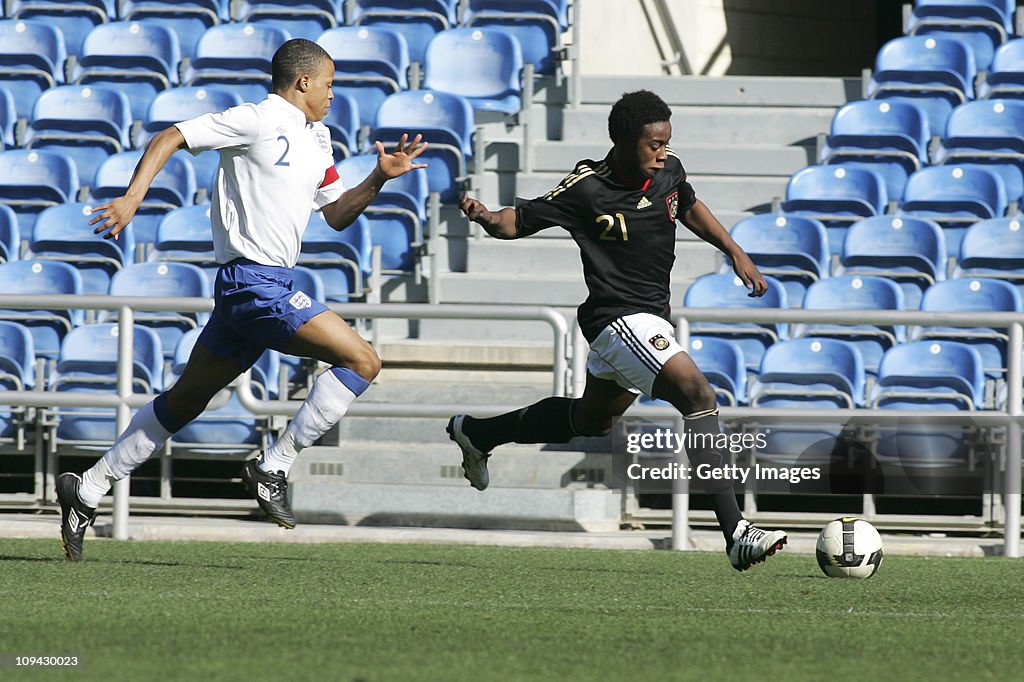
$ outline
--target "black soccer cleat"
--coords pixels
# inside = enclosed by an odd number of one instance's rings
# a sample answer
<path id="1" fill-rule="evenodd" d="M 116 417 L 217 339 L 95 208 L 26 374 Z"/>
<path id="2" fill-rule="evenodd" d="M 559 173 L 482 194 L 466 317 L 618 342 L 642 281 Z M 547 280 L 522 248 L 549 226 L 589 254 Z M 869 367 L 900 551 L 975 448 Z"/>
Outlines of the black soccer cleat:
<path id="1" fill-rule="evenodd" d="M 258 468 L 258 458 L 249 460 L 244 465 L 241 472 L 241 478 L 246 489 L 256 500 L 260 508 L 266 516 L 283 528 L 294 529 L 296 522 L 288 500 L 288 486 L 286 476 L 280 472 L 265 473 Z"/>
<path id="2" fill-rule="evenodd" d="M 57 478 L 55 489 L 56 497 L 61 509 L 61 540 L 66 558 L 72 561 L 81 561 L 83 554 L 83 542 L 86 529 L 95 522 L 96 510 L 87 506 L 80 500 L 78 492 L 82 482 L 78 474 L 64 473 Z"/>

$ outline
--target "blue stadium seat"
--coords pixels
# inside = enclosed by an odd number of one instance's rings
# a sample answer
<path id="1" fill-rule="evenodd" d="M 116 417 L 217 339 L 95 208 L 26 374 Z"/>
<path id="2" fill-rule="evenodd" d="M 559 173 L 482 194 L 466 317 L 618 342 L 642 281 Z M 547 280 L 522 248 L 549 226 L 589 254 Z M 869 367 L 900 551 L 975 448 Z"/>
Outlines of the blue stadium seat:
<path id="1" fill-rule="evenodd" d="M 136 243 L 153 243 L 157 227 L 164 214 L 176 208 L 192 205 L 196 189 L 195 172 L 189 159 L 176 154 L 170 158 L 162 170 L 157 174 L 132 222 Z M 101 202 L 121 196 L 125 193 L 135 169 L 142 156 L 143 151 L 132 151 L 110 156 L 99 168 L 91 192 L 91 200 Z"/>
<path id="2" fill-rule="evenodd" d="M 877 276 L 858 276 L 849 275 L 835 277 L 817 282 L 808 289 L 804 299 L 804 310 L 904 310 L 904 299 L 902 289 L 892 280 Z M 870 324 L 825 324 L 816 322 L 792 325 L 791 334 L 794 338 L 815 337 L 837 338 L 856 346 L 861 354 L 865 371 L 870 374 L 876 373 L 884 351 L 906 339 L 904 326 L 881 326 Z"/>
<path id="3" fill-rule="evenodd" d="M 314 41 L 325 31 L 333 28 L 344 22 L 343 8 L 343 0 L 239 0 L 233 6 L 233 20 L 238 21 L 273 26 L 286 30 L 293 38 L 303 38 Z"/>
<path id="4" fill-rule="evenodd" d="M 204 272 L 194 265 L 180 262 L 162 262 L 130 265 L 113 276 L 108 293 L 113 296 L 143 296 L 211 298 L 212 288 Z M 184 333 L 204 325 L 210 317 L 208 313 L 149 312 L 139 311 L 134 314 L 135 322 L 154 330 L 160 338 L 164 354 L 169 359 L 173 357 L 174 350 Z M 100 315 L 100 321 L 115 321 L 119 316 L 114 312 Z"/>
<path id="5" fill-rule="evenodd" d="M 191 450 L 222 452 L 249 452 L 256 446 L 265 445 L 266 422 L 255 417 L 242 406 L 233 392 L 228 404 L 216 410 L 207 410 L 199 417 L 174 434 L 171 447 L 187 447 Z M 172 366 L 166 377 L 166 385 L 173 385 L 184 369 L 202 329 L 197 329 L 184 334 L 174 352 Z M 266 356 L 278 356 L 272 351 L 266 351 L 253 369 L 253 392 L 260 398 L 268 399 L 270 386 L 276 387 L 277 377 L 266 377 L 266 370 L 273 369 L 274 359 Z"/>
<path id="6" fill-rule="evenodd" d="M 152 136 L 172 125 L 208 113 L 216 113 L 243 103 L 241 97 L 229 87 L 211 85 L 207 87 L 198 86 L 173 88 L 158 94 L 151 104 L 137 142 L 138 148 L 143 148 Z M 209 150 L 194 156 L 183 149 L 175 154 L 188 155 L 195 169 L 197 187 L 208 189 L 212 188 L 220 158 L 218 150 Z"/>
<path id="7" fill-rule="evenodd" d="M 872 99 L 908 99 L 921 106 L 928 116 L 930 128 L 934 132 L 945 130 L 946 120 L 952 108 L 974 98 L 973 84 L 976 74 L 974 55 L 966 45 L 958 40 L 942 37 L 908 36 L 893 39 L 884 45 L 878 53 L 874 73 L 869 86 L 869 94 Z"/>
<path id="8" fill-rule="evenodd" d="M 431 145 L 419 157 L 421 162 L 429 164 L 426 172 L 430 192 L 439 192 L 443 202 L 457 201 L 461 179 L 466 176 L 467 161 L 473 158 L 472 138 L 474 131 L 474 118 L 472 106 L 466 98 L 448 93 L 420 90 L 398 93 L 387 98 L 378 111 L 376 124 L 370 139 L 382 141 L 387 146 L 394 144 L 404 134 L 414 135 L 421 134 Z"/>
<path id="9" fill-rule="evenodd" d="M 149 255 L 149 261 L 177 261 L 209 266 L 214 263 L 214 252 L 210 212 L 211 208 L 210 204 L 202 204 L 174 209 L 163 216 L 157 228 L 153 250 Z"/>
<path id="10" fill-rule="evenodd" d="M 423 63 L 428 45 L 437 33 L 455 27 L 458 0 L 356 0 L 349 23 L 360 26 L 371 26 L 392 30 L 404 36 L 408 46 L 410 60 Z"/>
<path id="11" fill-rule="evenodd" d="M 117 389 L 118 326 L 114 324 L 93 324 L 76 328 L 64 339 L 54 372 L 50 375 L 49 390 L 68 392 L 110 392 Z M 117 435 L 114 409 L 67 407 L 50 411 L 57 419 L 54 433 L 55 443 L 100 446 L 114 442 Z M 152 330 L 136 325 L 133 338 L 133 393 L 159 393 L 163 387 L 163 356 L 159 337 Z"/>
<path id="12" fill-rule="evenodd" d="M 7 88 L 2 85 L 3 81 L 0 79 L 0 141 L 3 147 L 15 147 L 15 137 L 14 132 L 18 117 L 15 106 L 15 100 L 14 96 Z"/>
<path id="13" fill-rule="evenodd" d="M 62 32 L 68 55 L 80 55 L 86 35 L 97 25 L 111 21 L 117 17 L 116 0 L 78 0 L 72 3 L 65 0 L 7 0 L 7 15 L 14 19 L 34 19 L 52 25 Z"/>
<path id="14" fill-rule="evenodd" d="M 317 272 L 306 267 L 298 265 L 292 268 L 294 284 L 295 288 L 300 290 L 307 294 L 310 298 L 321 302 L 326 301 L 325 287 L 322 279 Z"/>
<path id="15" fill-rule="evenodd" d="M 64 155 L 54 152 L 30 150 L 10 150 L 0 154 L 0 203 L 10 206 L 18 216 L 20 234 L 23 240 L 31 239 L 34 224 L 39 212 L 49 206 L 75 200 L 79 191 L 79 177 L 73 161 Z"/>
<path id="16" fill-rule="evenodd" d="M 323 33 L 316 41 L 331 55 L 335 65 L 335 93 L 343 93 L 352 97 L 357 103 L 362 125 L 372 126 L 379 106 L 387 96 L 409 88 L 407 73 L 409 66 L 409 53 L 405 38 L 398 32 L 373 26 L 351 26 L 332 29 Z"/>
<path id="17" fill-rule="evenodd" d="M 1013 285 L 1008 282 L 994 279 L 974 278 L 963 278 L 937 283 L 926 291 L 921 302 L 921 311 L 966 312 L 1023 312 L 1021 296 Z M 923 327 L 910 335 L 915 339 L 931 339 L 935 338 L 955 340 L 972 346 L 980 353 L 986 374 L 994 378 L 1002 377 L 1008 364 L 1006 358 L 1008 335 L 1007 330 L 987 327 L 968 328 L 946 327 Z"/>
<path id="18" fill-rule="evenodd" d="M 42 20 L 26 21 L 0 20 L 0 82 L 14 97 L 17 118 L 31 118 L 34 103 L 42 91 L 64 83 L 64 66 L 67 56 L 63 35 L 60 30 Z"/>
<path id="19" fill-rule="evenodd" d="M 129 136 L 132 123 L 131 105 L 127 96 L 115 88 L 99 85 L 69 85 L 56 87 L 43 92 L 36 102 L 33 114 L 25 134 L 24 147 L 30 149 L 42 149 L 67 156 L 74 161 L 80 180 L 87 185 L 91 183 L 100 164 L 111 154 L 123 152 L 131 147 Z"/>
<path id="20" fill-rule="evenodd" d="M 204 33 L 197 46 L 196 54 L 184 79 L 186 85 L 204 85 L 215 84 L 231 86 L 246 102 L 258 103 L 267 97 L 271 86 L 271 60 L 277 49 L 292 36 L 285 31 L 277 27 L 248 24 L 215 25 Z"/>
<path id="21" fill-rule="evenodd" d="M 297 264 L 316 271 L 323 283 L 326 300 L 337 302 L 347 302 L 352 294 L 360 296 L 365 282 L 370 273 L 372 242 L 369 223 L 365 216 L 359 216 L 357 220 L 340 232 L 331 227 L 319 212 L 313 213 L 303 237 L 302 248 Z"/>
<path id="22" fill-rule="evenodd" d="M 382 270 L 395 272 L 407 271 L 414 266 L 417 251 L 423 244 L 423 225 L 426 220 L 427 178 L 425 172 L 411 172 L 387 182 L 363 214 L 369 222 L 372 244 L 382 246 Z M 337 164 L 339 176 L 346 187 L 354 187 L 363 181 L 377 165 L 376 153 L 351 157 Z"/>
<path id="23" fill-rule="evenodd" d="M 825 225 L 829 240 L 830 253 L 837 254 L 841 249 L 847 226 L 862 217 L 881 215 L 885 213 L 888 197 L 883 179 L 877 172 L 869 169 L 835 165 L 831 166 L 810 166 L 794 174 L 787 185 L 786 198 L 780 207 L 786 212 L 818 219 Z"/>
<path id="24" fill-rule="evenodd" d="M 942 229 L 935 222 L 922 218 L 881 216 L 856 222 L 848 232 L 836 274 L 884 276 L 897 282 L 903 291 L 905 308 L 917 310 L 924 290 L 936 282 L 945 280 L 946 246 Z"/>
<path id="25" fill-rule="evenodd" d="M 1023 218 L 1002 218 L 982 221 L 971 226 L 967 231 L 962 242 L 954 277 L 980 277 L 1005 279 L 1013 283 L 1024 297 L 1024 236 L 1022 232 Z"/>
<path id="26" fill-rule="evenodd" d="M 909 178 L 900 207 L 900 214 L 931 219 L 943 226 L 948 256 L 955 257 L 959 252 L 960 242 L 968 225 L 979 220 L 1002 217 L 1008 208 L 1005 188 L 999 175 L 988 168 L 969 164 L 924 167 Z"/>
<path id="27" fill-rule="evenodd" d="M 48 261 L 21 260 L 0 264 L 0 291 L 9 294 L 55 294 L 82 295 L 82 280 L 76 269 L 67 263 Z M 0 312 L 0 319 L 13 320 L 29 328 L 37 355 L 48 358 L 57 358 L 62 340 L 73 328 L 82 325 L 83 315 L 81 310 L 7 310 Z"/>
<path id="28" fill-rule="evenodd" d="M 821 163 L 828 164 L 854 162 L 877 171 L 885 179 L 888 197 L 902 196 L 907 177 L 928 162 L 928 146 L 931 135 L 926 115 L 920 107 L 909 102 L 861 100 L 844 105 L 833 118 L 830 134 L 821 155 Z"/>
<path id="29" fill-rule="evenodd" d="M 560 21 L 560 15 L 563 9 L 558 3 L 542 0 L 470 0 L 463 17 L 463 25 L 496 28 L 515 37 L 521 45 L 524 62 L 533 65 L 537 74 L 548 74 L 554 72 L 560 36 L 564 28 Z"/>
<path id="30" fill-rule="evenodd" d="M 941 411 L 984 409 L 984 383 L 983 362 L 977 351 L 968 345 L 951 341 L 919 341 L 899 345 L 889 350 L 883 358 L 877 382 L 871 393 L 870 406 L 883 409 L 923 409 Z M 963 465 L 970 455 L 971 444 L 964 427 L 900 423 L 897 427 L 879 428 L 876 442 L 873 447 L 875 456 L 881 461 L 895 461 L 905 467 L 922 468 L 939 468 Z"/>
<path id="31" fill-rule="evenodd" d="M 717 401 L 720 406 L 730 406 L 745 405 L 748 399 L 747 392 L 747 376 L 742 353 L 739 347 L 728 340 L 713 337 L 691 336 L 688 353 L 694 362 L 707 379 L 716 393 Z"/>
<path id="32" fill-rule="evenodd" d="M 704 308 L 784 308 L 788 306 L 785 288 L 779 281 L 770 276 L 764 277 L 769 287 L 763 297 L 751 297 L 740 279 L 732 274 L 709 274 L 698 278 L 687 289 L 684 300 L 684 307 Z M 787 324 L 727 323 L 695 322 L 690 325 L 692 333 L 732 340 L 741 350 L 747 370 L 757 372 L 765 349 L 777 341 L 786 338 Z"/>
<path id="33" fill-rule="evenodd" d="M 986 77 L 982 92 L 985 97 L 991 97 L 1019 99 L 1024 98 L 1024 38 L 1019 38 L 1007 42 L 996 51 L 991 68 Z"/>
<path id="34" fill-rule="evenodd" d="M 734 225 L 730 232 L 732 237 L 751 258 L 763 274 L 775 276 L 786 287 L 789 304 L 797 307 L 801 305 L 806 289 L 813 283 L 829 276 L 829 250 L 825 228 L 820 221 L 809 218 L 776 214 L 762 214 L 745 218 Z M 725 262 L 720 271 L 724 273 L 732 272 L 732 262 Z"/>
<path id="35" fill-rule="evenodd" d="M 177 34 L 182 57 L 193 58 L 199 39 L 207 29 L 229 19 L 229 0 L 120 0 L 119 16 L 122 20 L 152 22 L 169 28 Z"/>
<path id="36" fill-rule="evenodd" d="M 0 204 L 0 263 L 20 259 L 21 240 L 17 216 L 9 206 Z"/>
<path id="37" fill-rule="evenodd" d="M 341 88 L 335 87 L 333 100 L 327 114 L 322 121 L 330 132 L 335 163 L 359 152 L 360 108 L 356 100 L 350 95 L 343 92 Z"/>
<path id="38" fill-rule="evenodd" d="M 1024 194 L 1024 101 L 1004 100 L 993 100 L 969 102 L 956 108 L 950 116 L 942 145 L 935 162 L 942 164 L 982 164 L 999 175 L 1003 181 L 1008 200 L 1019 202 Z"/>
<path id="39" fill-rule="evenodd" d="M 144 120 L 155 95 L 179 84 L 178 67 L 181 57 L 177 34 L 169 28 L 155 22 L 114 22 L 97 26 L 88 35 L 72 77 L 77 84 L 107 85 L 123 92 L 131 101 L 133 119 Z"/>
<path id="40" fill-rule="evenodd" d="M 32 338 L 27 328 L 12 321 L 0 321 L 0 392 L 7 391 L 33 390 L 35 386 L 35 353 Z M 25 408 L 0 405 L 0 439 L 9 439 L 19 437 L 24 439 L 25 429 L 28 425 Z"/>
<path id="41" fill-rule="evenodd" d="M 134 241 L 132 228 L 123 231 L 117 240 L 104 238 L 94 233 L 94 226 L 89 225 L 94 205 L 85 203 L 69 203 L 50 207 L 40 213 L 29 246 L 30 253 L 27 257 L 39 260 L 54 260 L 66 262 L 75 266 L 83 282 L 82 293 L 106 295 L 112 276 L 134 261 Z"/>
<path id="42" fill-rule="evenodd" d="M 865 374 L 862 359 L 856 346 L 841 340 L 822 338 L 804 338 L 779 342 L 766 350 L 757 380 L 751 388 L 751 406 L 768 408 L 829 409 L 862 407 L 864 398 Z M 826 463 L 830 461 L 842 430 L 841 421 L 834 425 L 823 423 L 788 423 L 765 428 L 765 446 L 759 453 L 758 458 L 778 463 Z"/>
<path id="43" fill-rule="evenodd" d="M 476 28 L 462 28 L 440 32 L 429 44 L 425 58 L 425 79 L 423 85 L 425 89 L 451 93 L 466 97 L 475 109 L 483 111 L 494 111 L 509 115 L 518 113 L 522 107 L 522 78 L 523 58 L 518 41 L 512 36 L 498 29 Z"/>
<path id="44" fill-rule="evenodd" d="M 978 70 L 987 70 L 991 64 L 995 48 L 1005 42 L 1008 35 L 1013 33 L 1014 0 L 916 0 L 907 28 L 908 35 L 927 35 L 961 40 L 973 51 Z"/>

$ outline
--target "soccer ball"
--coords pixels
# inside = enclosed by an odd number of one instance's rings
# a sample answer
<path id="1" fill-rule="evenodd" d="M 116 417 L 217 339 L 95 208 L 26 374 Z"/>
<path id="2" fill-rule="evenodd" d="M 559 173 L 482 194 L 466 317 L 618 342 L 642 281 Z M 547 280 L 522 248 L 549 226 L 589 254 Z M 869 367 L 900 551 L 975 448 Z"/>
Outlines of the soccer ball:
<path id="1" fill-rule="evenodd" d="M 828 523 L 819 535 L 816 545 L 816 555 L 819 567 L 829 577 L 852 578 L 870 578 L 876 573 L 883 559 L 882 543 L 879 533 L 869 522 L 853 517 L 843 517 Z"/>

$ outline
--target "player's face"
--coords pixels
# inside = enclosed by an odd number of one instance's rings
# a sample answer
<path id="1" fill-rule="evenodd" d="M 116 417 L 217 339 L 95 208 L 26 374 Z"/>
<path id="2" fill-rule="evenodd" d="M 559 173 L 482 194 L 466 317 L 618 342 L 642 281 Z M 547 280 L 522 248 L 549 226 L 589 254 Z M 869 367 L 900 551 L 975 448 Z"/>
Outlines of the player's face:
<path id="1" fill-rule="evenodd" d="M 319 73 L 310 75 L 309 86 L 306 92 L 307 118 L 310 122 L 322 120 L 327 114 L 334 96 L 332 88 L 335 71 L 333 61 L 325 60 Z"/>
<path id="2" fill-rule="evenodd" d="M 667 155 L 667 147 L 672 134 L 671 122 L 666 121 L 647 124 L 642 131 L 637 146 L 637 160 L 638 168 L 645 178 L 653 178 L 656 173 L 663 168 Z"/>

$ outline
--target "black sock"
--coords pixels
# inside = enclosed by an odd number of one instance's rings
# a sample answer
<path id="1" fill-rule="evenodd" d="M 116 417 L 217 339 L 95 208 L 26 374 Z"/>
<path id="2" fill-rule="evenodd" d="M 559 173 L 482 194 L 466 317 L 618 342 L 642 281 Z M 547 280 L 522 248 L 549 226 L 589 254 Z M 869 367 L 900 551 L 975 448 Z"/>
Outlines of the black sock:
<path id="1" fill-rule="evenodd" d="M 576 434 L 572 425 L 572 411 L 575 400 L 563 397 L 549 397 L 527 407 L 491 418 L 479 419 L 467 416 L 463 422 L 463 432 L 477 448 L 484 452 L 489 452 L 499 445 L 512 442 L 528 444 L 537 443 L 565 443 L 572 439 Z"/>
<path id="2" fill-rule="evenodd" d="M 731 548 L 733 543 L 733 534 L 739 522 L 743 517 L 736 500 L 732 479 L 723 479 L 719 481 L 710 480 L 702 482 L 705 490 L 710 496 L 712 507 L 726 541 L 727 548 Z M 687 434 L 687 444 L 701 443 L 710 444 L 720 437 L 721 431 L 717 409 L 699 412 L 683 418 Z M 726 460 L 722 452 L 714 446 L 709 445 L 702 447 L 690 447 L 687 452 L 691 467 L 695 470 L 701 464 L 707 464 L 714 468 L 722 466 Z"/>

